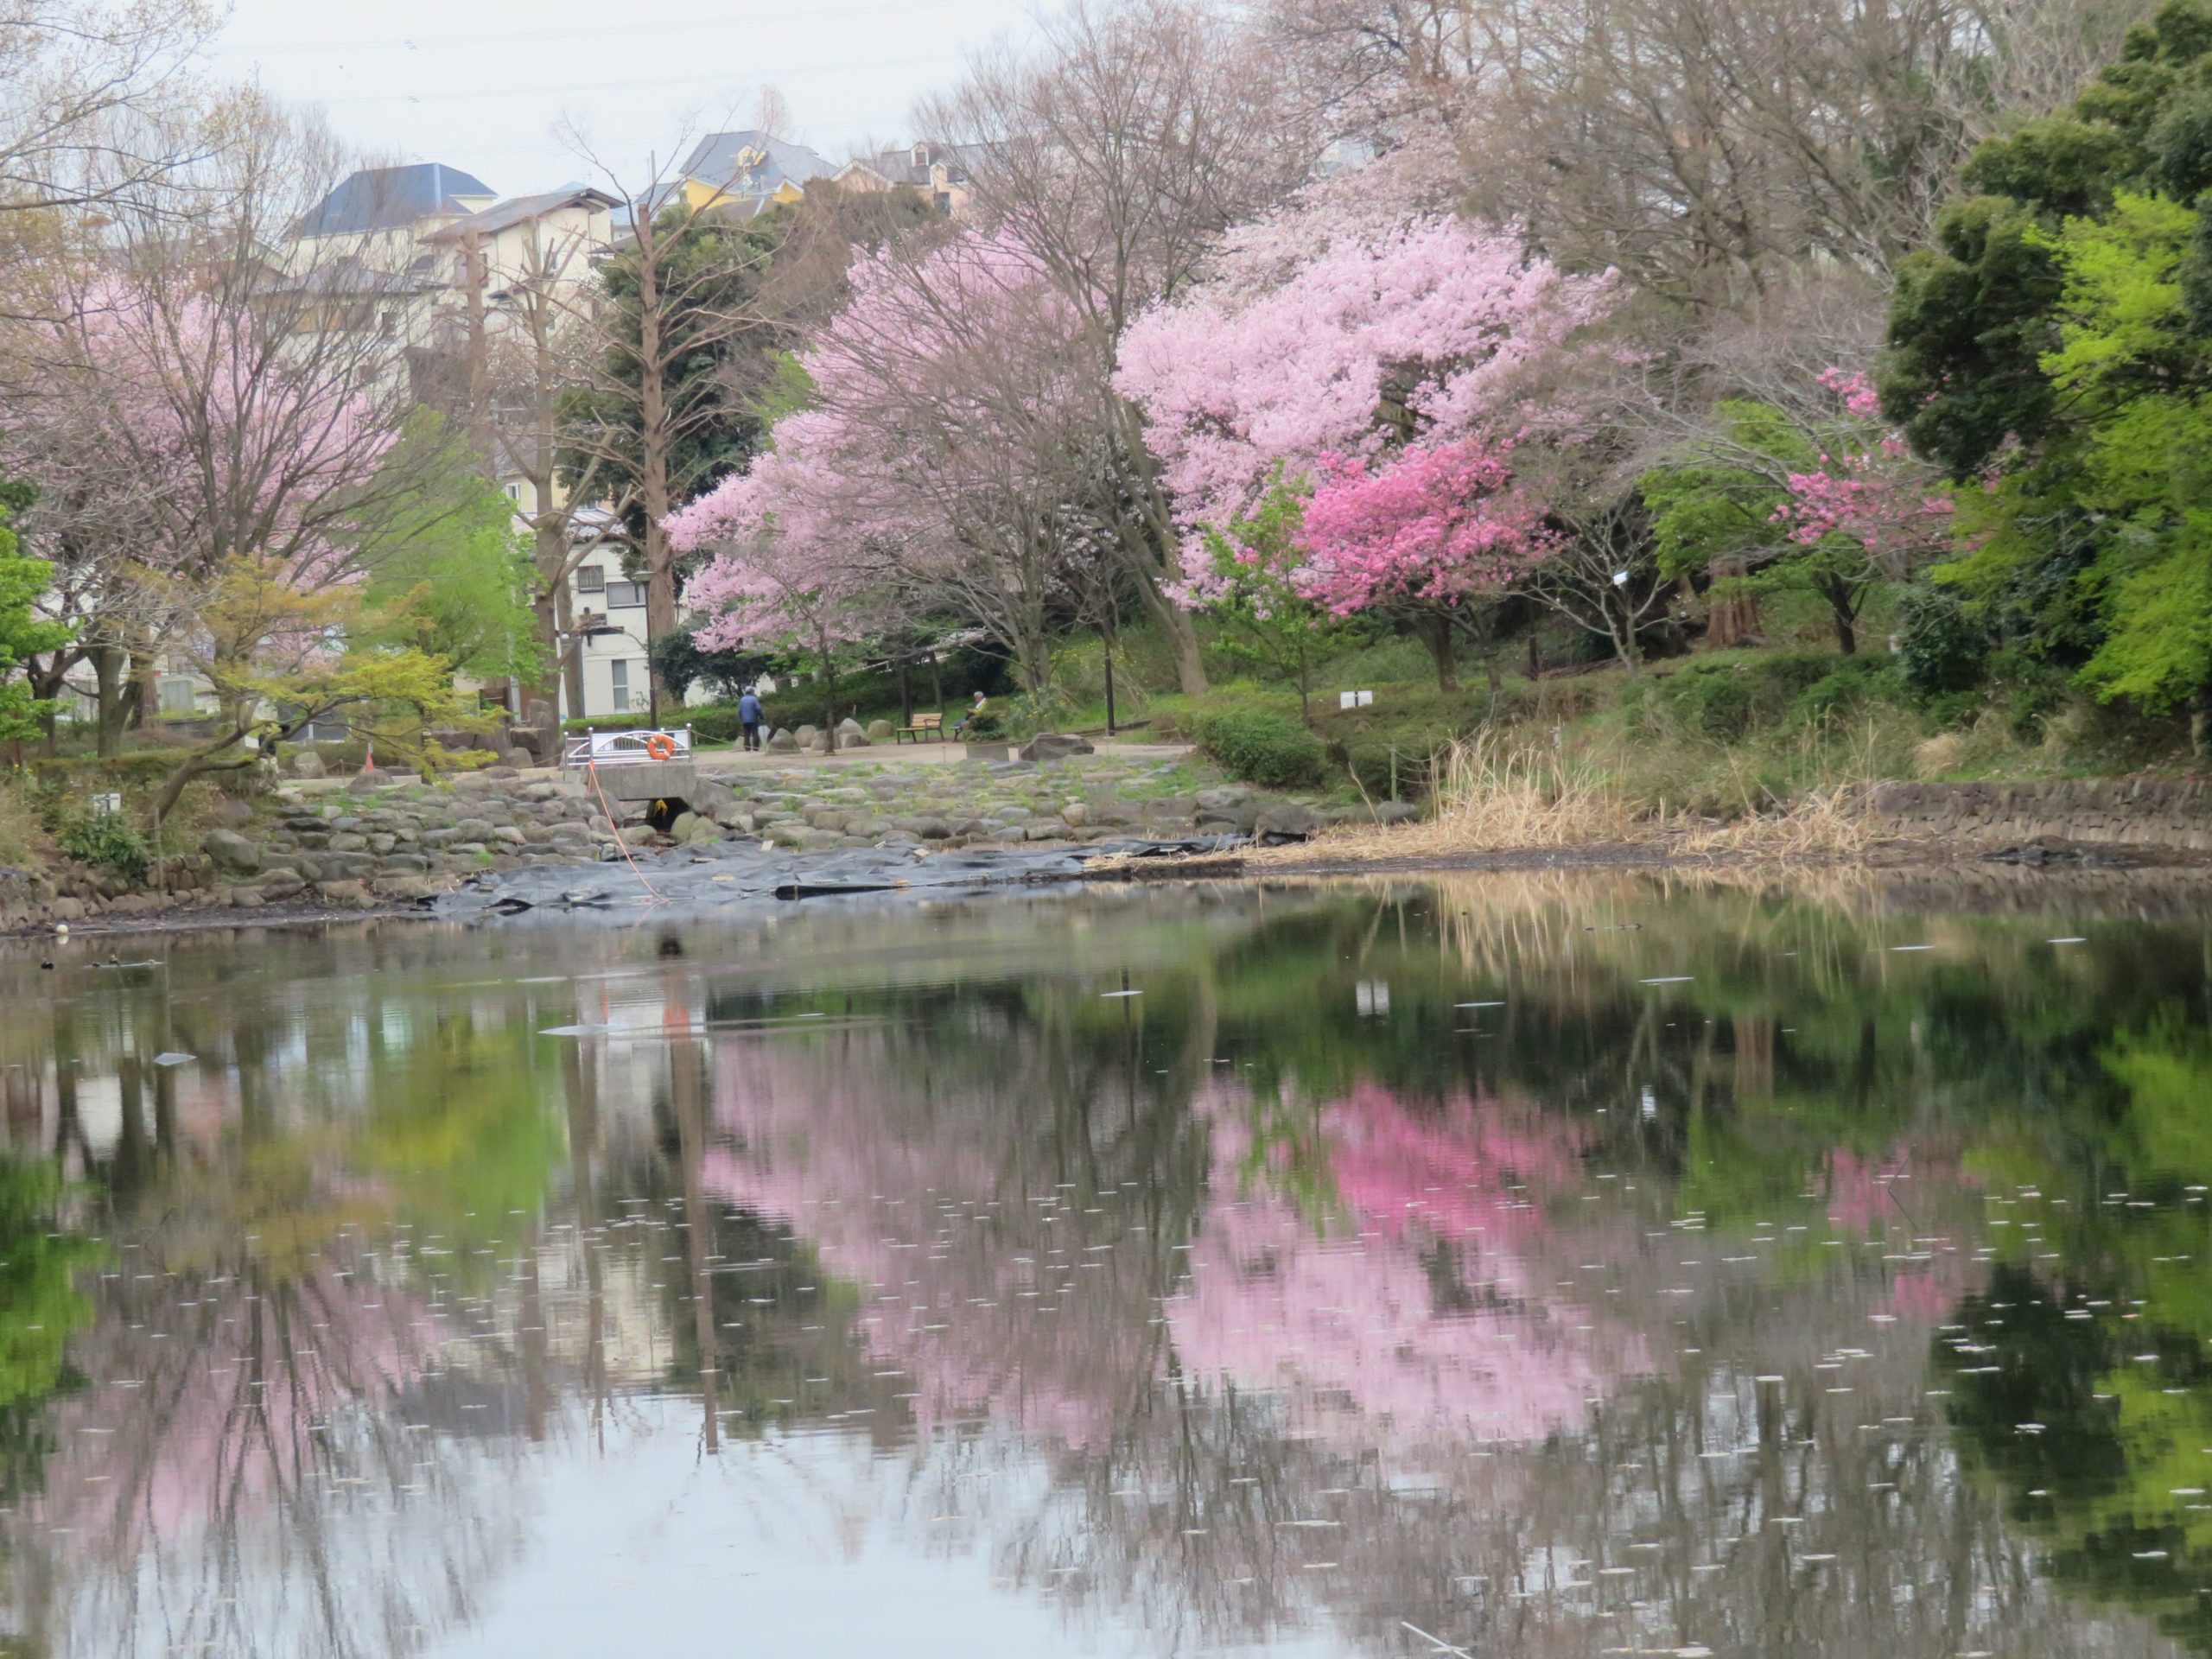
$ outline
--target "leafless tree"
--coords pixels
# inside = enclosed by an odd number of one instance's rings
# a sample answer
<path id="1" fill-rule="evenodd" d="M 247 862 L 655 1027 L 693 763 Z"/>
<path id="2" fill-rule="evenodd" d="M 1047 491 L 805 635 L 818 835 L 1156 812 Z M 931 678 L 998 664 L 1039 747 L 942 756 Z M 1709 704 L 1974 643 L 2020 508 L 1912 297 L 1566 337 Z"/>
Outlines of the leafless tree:
<path id="1" fill-rule="evenodd" d="M 758 322 L 736 291 L 765 262 L 760 245 L 734 233 L 729 214 L 741 207 L 734 196 L 687 203 L 680 161 L 651 157 L 642 175 L 626 178 L 572 122 L 566 140 L 617 199 L 629 204 L 631 238 L 609 264 L 620 291 L 603 292 L 574 315 L 585 332 L 584 347 L 572 360 L 588 377 L 581 385 L 601 415 L 569 423 L 562 438 L 572 470 L 588 469 L 597 475 L 593 491 L 626 522 L 639 524 L 634 551 L 645 579 L 648 635 L 664 638 L 677 628 L 677 582 L 674 556 L 662 525 L 671 511 L 709 480 L 683 475 L 678 457 L 685 440 L 727 414 L 726 403 L 685 373 L 691 359 L 720 349 Z M 719 194 L 734 181 L 693 181 Z"/>
<path id="2" fill-rule="evenodd" d="M 1340 124 L 1386 133 L 1416 112 L 1440 118 L 1454 137 L 1471 210 L 1522 225 L 1546 251 L 1580 265 L 1617 264 L 1676 298 L 1724 308 L 1766 290 L 1783 270 L 1809 260 L 1879 274 L 1923 238 L 1965 153 L 2000 124 L 2062 105 L 2147 7 L 2131 0 L 1885 0 L 1873 7 L 1802 0 L 1516 0 L 1478 7 L 1465 0 L 1276 0 L 1269 21 L 1309 82 L 1344 90 L 1332 111 Z"/>
<path id="3" fill-rule="evenodd" d="M 0 7 L 0 213 L 86 207 L 137 193 L 207 153 L 220 134 L 196 120 L 196 93 L 189 80 L 191 60 L 220 24 L 220 9 L 202 0 L 7 0 Z"/>

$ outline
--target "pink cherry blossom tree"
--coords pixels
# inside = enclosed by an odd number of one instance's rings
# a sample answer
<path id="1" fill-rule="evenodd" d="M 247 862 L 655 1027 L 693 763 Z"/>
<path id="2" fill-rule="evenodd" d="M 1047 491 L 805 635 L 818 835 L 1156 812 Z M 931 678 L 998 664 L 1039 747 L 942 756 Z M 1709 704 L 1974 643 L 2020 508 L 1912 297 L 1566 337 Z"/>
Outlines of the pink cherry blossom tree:
<path id="1" fill-rule="evenodd" d="M 878 632 L 884 616 L 890 564 L 882 550 L 899 542 L 904 530 L 890 502 L 872 503 L 832 464 L 842 439 L 834 416 L 810 410 L 785 416 L 774 429 L 773 447 L 755 457 L 747 471 L 730 477 L 665 521 L 670 544 L 680 555 L 713 555 L 688 586 L 687 601 L 711 618 L 697 632 L 701 645 L 708 649 L 805 650 L 819 660 L 828 685 L 827 741 L 834 749 L 838 652 Z"/>
<path id="2" fill-rule="evenodd" d="M 1954 505 L 1930 467 L 1913 456 L 1903 437 L 1882 421 L 1878 395 L 1866 372 L 1831 365 L 1816 378 L 1842 416 L 1823 434 L 1816 467 L 1787 474 L 1788 499 L 1776 510 L 1775 520 L 1800 547 L 1816 548 L 1835 537 L 1856 545 L 1881 575 L 1897 580 L 1949 549 Z"/>
<path id="3" fill-rule="evenodd" d="M 1538 512 L 1516 488 L 1506 448 L 1471 437 L 1449 443 L 1415 445 L 1381 460 L 1324 457 L 1319 465 L 1324 481 L 1307 506 L 1301 541 L 1311 562 L 1304 576 L 1306 592 L 1338 615 L 1370 612 L 1400 617 L 1415 625 L 1434 655 L 1440 689 L 1454 689 L 1454 633 L 1463 628 L 1477 637 L 1493 693 L 1499 679 L 1487 645 L 1496 598 L 1519 574 L 1548 551 L 1550 543 Z"/>
<path id="4" fill-rule="evenodd" d="M 1377 225 L 1360 222 L 1355 207 L 1332 196 L 1326 210 L 1295 210 L 1232 235 L 1213 280 L 1137 321 L 1124 343 L 1118 385 L 1147 410 L 1149 440 L 1176 499 L 1193 575 L 1201 569 L 1202 531 L 1249 517 L 1273 477 L 1311 474 L 1330 456 L 1376 465 L 1408 444 L 1440 448 L 1479 435 L 1494 448 L 1512 442 L 1534 414 L 1536 382 L 1566 352 L 1570 335 L 1611 310 L 1617 289 L 1611 276 L 1574 277 L 1529 252 L 1518 235 L 1438 214 Z"/>
<path id="5" fill-rule="evenodd" d="M 1027 251 L 1008 239 L 963 232 L 864 255 L 851 270 L 852 297 L 799 359 L 810 391 L 810 407 L 778 423 L 770 454 L 668 522 L 678 550 L 715 553 L 693 597 L 740 608 L 710 639 L 760 642 L 791 622 L 797 591 L 809 592 L 810 630 L 832 609 L 850 616 L 860 591 L 876 594 L 881 613 L 935 614 L 981 628 L 1005 648 L 1029 690 L 1042 691 L 1050 681 L 1052 625 L 1071 604 L 1071 569 L 1099 544 L 1103 433 L 1069 308 Z"/>

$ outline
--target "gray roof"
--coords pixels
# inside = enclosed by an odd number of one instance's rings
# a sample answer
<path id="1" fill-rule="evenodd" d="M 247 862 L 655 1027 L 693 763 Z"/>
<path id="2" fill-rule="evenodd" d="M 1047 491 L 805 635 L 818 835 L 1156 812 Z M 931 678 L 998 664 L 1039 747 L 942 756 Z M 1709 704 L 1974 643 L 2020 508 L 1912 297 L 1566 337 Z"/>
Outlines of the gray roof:
<path id="1" fill-rule="evenodd" d="M 462 214 L 473 210 L 461 197 L 493 197 L 497 194 L 471 174 L 440 163 L 431 162 L 359 170 L 342 181 L 299 221 L 295 232 L 302 236 L 324 236 L 404 228 L 425 218 L 442 213 Z"/>
<path id="2" fill-rule="evenodd" d="M 931 165 L 944 165 L 948 170 L 948 182 L 965 182 L 968 157 L 977 147 L 951 145 L 924 141 L 918 143 L 880 151 L 861 163 L 887 181 L 924 188 L 931 185 Z M 925 160 L 918 165 L 912 157 L 917 149 L 923 153 Z"/>
<path id="3" fill-rule="evenodd" d="M 429 234 L 424 241 L 458 241 L 467 236 L 493 234 L 551 212 L 572 206 L 599 207 L 611 211 L 620 205 L 613 196 L 588 187 L 573 187 L 550 192 L 505 200 Z"/>
<path id="4" fill-rule="evenodd" d="M 776 138 L 758 130 L 747 130 L 709 135 L 699 141 L 680 170 L 683 176 L 728 190 L 731 195 L 757 197 L 771 195 L 787 181 L 802 186 L 809 181 L 833 175 L 838 169 L 812 149 Z M 740 167 L 738 156 L 747 149 L 761 151 L 762 159 L 750 167 Z"/>

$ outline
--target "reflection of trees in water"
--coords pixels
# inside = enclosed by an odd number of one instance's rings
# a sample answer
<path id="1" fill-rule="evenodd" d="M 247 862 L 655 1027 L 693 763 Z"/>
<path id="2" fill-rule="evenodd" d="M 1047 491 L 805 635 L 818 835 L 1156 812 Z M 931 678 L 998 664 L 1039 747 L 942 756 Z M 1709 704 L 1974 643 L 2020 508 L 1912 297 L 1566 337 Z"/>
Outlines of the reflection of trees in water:
<path id="1" fill-rule="evenodd" d="M 84 1387 L 48 1414 L 48 1487 L 10 1523 L 26 1636 L 39 1650 L 378 1655 L 410 1651 L 461 1617 L 505 1553 L 504 1481 L 482 1478 L 511 1390 L 497 1366 L 451 1357 L 486 1247 L 434 1228 L 480 1195 L 505 1197 L 515 1161 L 499 1128 L 543 1112 L 512 1029 L 462 1014 L 412 1026 L 378 1016 L 405 999 L 371 999 L 365 1010 L 232 1009 L 226 1024 L 177 1011 L 159 983 L 118 982 L 103 999 L 51 1011 L 52 1097 L 26 1100 L 10 1130 L 36 1129 L 57 1163 L 89 1175 L 111 1241 L 90 1323 L 70 1344 Z M 86 1077 L 112 1078 L 112 1134 L 92 1139 L 80 1107 Z M 469 1145 L 451 1148 L 412 1126 L 424 1096 Z M 194 1042 L 190 1067 L 151 1065 L 152 1049 Z M 365 1127 L 346 1109 L 370 1100 L 386 1109 Z M 475 1188 L 443 1185 L 461 1163 L 474 1167 Z M 418 1233 L 394 1216 L 410 1210 L 433 1224 Z M 335 1096 L 303 1110 L 326 1077 Z M 481 1208 L 508 1230 L 507 1205 Z"/>
<path id="2" fill-rule="evenodd" d="M 1614 1146 L 1590 1121 L 1467 1100 L 1421 1106 L 1370 1084 L 1299 1115 L 1241 1083 L 1217 1080 L 1196 1122 L 1211 1131 L 1203 1179 L 1193 1179 L 1188 1129 L 1147 1142 L 1166 1166 L 1122 1160 L 1067 1158 L 1070 1076 L 1052 1077 L 1053 1039 L 1014 1023 L 1001 1030 L 986 1071 L 897 1027 L 722 1041 L 715 1050 L 715 1116 L 729 1142 L 708 1153 L 708 1185 L 745 1211 L 788 1223 L 818 1265 L 858 1294 L 844 1318 L 887 1370 L 925 1433 L 908 1519 L 941 1541 L 984 1540 L 1001 1577 L 1063 1599 L 1077 1622 L 1137 1611 L 1160 1646 L 1246 1639 L 1321 1619 L 1395 1649 L 1407 1622 L 1482 1652 L 1585 1653 L 1608 1645 L 1927 1658 L 2035 1638 L 2054 1652 L 2147 1651 L 2126 1629 L 2088 1622 L 2042 1585 L 1986 1499 L 1962 1482 L 1923 1392 L 1924 1334 L 1892 1287 L 1942 1253 L 1913 1248 L 1913 1224 L 1950 1229 L 1976 1201 L 1948 1157 L 1840 1164 L 1821 1191 L 1852 1248 L 1824 1253 L 1777 1229 L 1728 1242 L 1676 1228 L 1667 1188 L 1594 1183 L 1592 1161 Z M 1236 1340 L 1207 1344 L 1179 1309 L 1205 1296 Z M 1301 1120 L 1308 1144 L 1255 1145 L 1243 1123 L 1287 1134 Z M 1170 1203 L 1140 1219 L 1127 1207 L 1138 1190 Z M 1120 1081 L 1107 1067 L 1090 1091 L 1110 1101 Z M 1659 1376 L 1624 1379 L 1649 1349 Z M 867 1396 L 833 1390 L 839 1415 Z"/>
<path id="3" fill-rule="evenodd" d="M 1980 1283 L 1980 1207 L 2027 1182 L 2149 1194 L 2161 1205 L 2046 1229 L 2050 1250 L 2160 1317 L 2110 1329 L 2078 1386 L 2123 1396 L 2107 1499 L 2188 1484 L 2134 1429 L 2195 1446 L 2197 1382 L 2133 1360 L 2145 1323 L 2202 1343 L 2175 1307 L 2206 1295 L 2182 1187 L 2201 1179 L 2202 1022 L 2157 1012 L 2174 985 L 2202 980 L 2201 941 L 2154 928 L 2056 955 L 2035 921 L 1915 923 L 1942 951 L 1892 957 L 1893 920 L 1751 892 L 1690 898 L 1613 882 L 1466 886 L 1176 902 L 794 923 L 723 968 L 625 939 L 650 989 L 699 1013 L 633 1041 L 651 1098 L 598 1100 L 598 1042 L 533 1038 L 575 1018 L 575 988 L 522 989 L 471 940 L 270 948 L 284 971 L 359 970 L 342 995 L 317 978 L 256 1013 L 251 988 L 115 986 L 0 1033 L 5 1058 L 69 1061 L 6 1100 L 16 1135 L 102 1183 L 119 1253 L 73 1358 L 94 1386 L 41 1414 L 56 1446 L 41 1515 L 16 1516 L 18 1605 L 41 1608 L 41 1635 L 96 1652 L 202 1640 L 253 1652 L 400 1652 L 454 1618 L 503 1560 L 517 1441 L 559 1435 L 566 1388 L 602 1423 L 637 1382 L 698 1396 L 702 1437 L 830 1425 L 911 1459 L 902 1519 L 941 1548 L 985 1548 L 1005 1579 L 1102 1620 L 1138 1612 L 1163 1648 L 1332 1623 L 1364 1647 L 1420 1650 L 1402 1619 L 1471 1650 L 1533 1655 L 1693 1645 L 1761 1654 L 2149 1653 L 2142 1628 L 2052 1594 L 2035 1564 L 2066 1535 L 2024 1497 L 2030 1467 L 1965 1480 L 1924 1388 L 1928 1324 Z M 2163 1613 L 2201 1554 L 2181 1517 L 2171 1559 L 2121 1601 Z M 997 937 L 1016 972 L 946 971 L 943 959 Z M 88 1133 L 93 1077 L 127 1103 L 118 1132 Z M 2061 1410 L 1999 1396 L 1967 1444 L 2013 1411 Z M 1038 914 L 1096 917 L 1097 930 L 1039 931 Z M 1363 1013 L 1358 986 L 1390 986 L 1390 1016 Z M 202 1056 L 175 1072 L 145 1063 L 162 1046 Z"/>

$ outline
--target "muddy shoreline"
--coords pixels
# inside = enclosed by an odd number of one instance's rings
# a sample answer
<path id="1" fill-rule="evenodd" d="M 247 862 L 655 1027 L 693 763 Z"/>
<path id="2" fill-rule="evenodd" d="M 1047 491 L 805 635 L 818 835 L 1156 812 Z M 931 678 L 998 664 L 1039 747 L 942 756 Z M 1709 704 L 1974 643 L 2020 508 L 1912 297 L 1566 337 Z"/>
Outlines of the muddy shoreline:
<path id="1" fill-rule="evenodd" d="M 911 861 L 792 853 L 702 858 L 680 848 L 640 857 L 635 869 L 618 861 L 533 866 L 529 871 L 473 879 L 444 893 L 368 906 L 268 904 L 247 910 L 197 905 L 67 922 L 71 939 L 315 927 L 369 922 L 439 920 L 478 926 L 522 918 L 594 918 L 607 923 L 766 914 L 791 904 L 969 899 L 1039 887 L 1182 882 L 1271 884 L 1380 878 L 1427 879 L 1497 874 L 1646 873 L 1786 887 L 1840 880 L 1867 884 L 1912 908 L 2018 908 L 2023 904 L 2083 902 L 2212 912 L 2212 857 L 2105 846 L 1988 849 L 1915 842 L 1881 845 L 1862 857 L 1742 857 L 1679 852 L 1662 843 L 1611 843 L 1393 858 L 1293 848 L 1196 849 L 1178 855 L 1122 856 L 1105 849 L 1052 855 L 979 850 Z M 51 921 L 16 927 L 0 938 L 30 942 L 57 937 Z"/>

